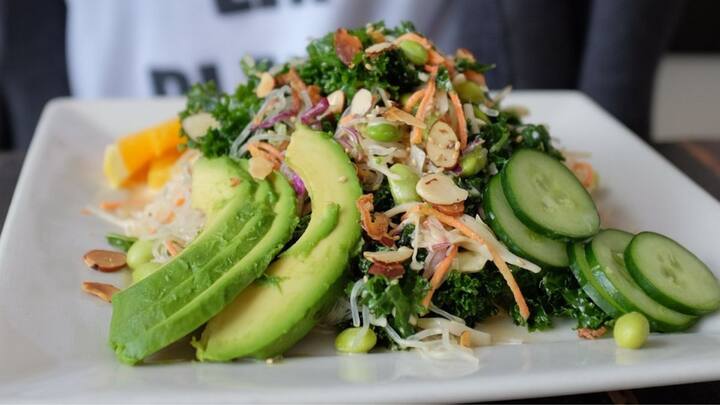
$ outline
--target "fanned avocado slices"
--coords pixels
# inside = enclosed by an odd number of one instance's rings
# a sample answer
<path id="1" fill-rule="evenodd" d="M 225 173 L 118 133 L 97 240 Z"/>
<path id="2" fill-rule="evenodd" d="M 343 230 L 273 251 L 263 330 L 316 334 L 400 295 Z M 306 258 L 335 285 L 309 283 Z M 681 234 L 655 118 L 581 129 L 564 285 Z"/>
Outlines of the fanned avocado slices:
<path id="1" fill-rule="evenodd" d="M 361 195 L 361 188 L 354 168 L 341 146 L 324 133 L 301 127 L 293 133 L 286 154 L 286 162 L 302 179 L 310 195 L 312 207 L 311 221 L 299 240 L 270 265 L 264 277 L 275 282 L 254 282 L 220 313 L 209 322 L 200 341 L 194 342 L 199 360 L 224 361 L 242 357 L 268 358 L 281 354 L 308 333 L 328 305 L 334 302 L 341 290 L 349 260 L 360 240 L 361 232 L 356 201 Z"/>
<path id="2" fill-rule="evenodd" d="M 297 223 L 295 193 L 283 175 L 272 174 L 267 181 L 255 182 L 240 165 L 227 158 L 207 159 L 201 158 L 194 166 L 194 175 L 215 187 L 193 189 L 193 200 L 200 200 L 199 207 L 205 209 L 209 219 L 206 228 L 186 249 L 151 275 L 113 297 L 113 315 L 110 332 L 110 343 L 118 358 L 125 363 L 133 364 L 192 332 L 213 317 L 264 271 L 269 263 L 288 241 Z"/>

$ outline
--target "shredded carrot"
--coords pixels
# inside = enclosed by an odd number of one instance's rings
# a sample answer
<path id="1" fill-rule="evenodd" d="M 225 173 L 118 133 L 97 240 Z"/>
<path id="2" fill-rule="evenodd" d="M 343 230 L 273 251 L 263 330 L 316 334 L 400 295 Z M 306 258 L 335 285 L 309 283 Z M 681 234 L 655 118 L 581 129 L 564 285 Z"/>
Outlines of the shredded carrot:
<path id="1" fill-rule="evenodd" d="M 416 115 L 417 119 L 424 122 L 425 117 L 429 108 L 429 105 L 434 97 L 435 91 L 436 89 L 435 78 L 437 71 L 437 66 L 431 67 L 431 75 L 428 81 L 423 98 L 419 105 Z M 411 144 L 421 144 L 423 139 L 421 129 L 417 127 L 413 127 L 411 135 Z"/>
<path id="2" fill-rule="evenodd" d="M 467 122 L 466 122 L 463 110 L 462 105 L 456 92 L 453 90 L 449 92 L 449 95 L 456 115 L 458 128 L 458 137 L 461 145 L 461 149 L 465 148 L 467 144 L 467 140 L 468 136 L 467 131 Z"/>
<path id="3" fill-rule="evenodd" d="M 168 224 L 172 222 L 175 218 L 175 214 L 173 211 L 169 211 L 167 216 L 160 222 L 163 224 Z"/>
<path id="4" fill-rule="evenodd" d="M 180 197 L 176 199 L 174 203 L 176 207 L 177 206 L 181 206 L 185 203 L 185 199 L 184 197 Z"/>
<path id="5" fill-rule="evenodd" d="M 102 210 L 109 211 L 113 211 L 117 209 L 126 204 L 125 202 L 121 201 L 104 201 L 100 202 L 99 206 Z"/>
<path id="6" fill-rule="evenodd" d="M 592 165 L 586 162 L 576 162 L 572 164 L 571 168 L 574 173 L 579 179 L 582 185 L 587 189 L 593 188 L 594 178 L 594 171 Z"/>
<path id="7" fill-rule="evenodd" d="M 485 246 L 491 254 L 493 261 L 511 290 L 515 301 L 519 308 L 521 316 L 525 319 L 528 319 L 530 312 L 523 295 L 512 273 L 505 262 L 499 255 L 492 246 L 488 244 L 485 240 L 457 218 L 444 214 L 425 204 L 413 208 L 424 215 L 433 216 L 444 224 L 457 229 L 467 237 Z"/>
<path id="8" fill-rule="evenodd" d="M 430 289 L 423 300 L 423 306 L 429 307 L 433 295 L 437 288 L 441 285 L 450 269 L 453 261 L 457 255 L 458 249 L 457 245 L 452 245 L 446 257 L 436 266 L 435 271 L 430 282 Z"/>
<path id="9" fill-rule="evenodd" d="M 174 242 L 170 240 L 166 240 L 164 244 L 168 252 L 172 257 L 177 256 L 178 253 L 179 255 L 179 251 L 180 251 L 178 247 Z"/>
<path id="10" fill-rule="evenodd" d="M 411 95 L 403 106 L 403 110 L 407 112 L 411 112 L 413 108 L 422 98 L 425 92 L 424 88 L 416 91 Z"/>

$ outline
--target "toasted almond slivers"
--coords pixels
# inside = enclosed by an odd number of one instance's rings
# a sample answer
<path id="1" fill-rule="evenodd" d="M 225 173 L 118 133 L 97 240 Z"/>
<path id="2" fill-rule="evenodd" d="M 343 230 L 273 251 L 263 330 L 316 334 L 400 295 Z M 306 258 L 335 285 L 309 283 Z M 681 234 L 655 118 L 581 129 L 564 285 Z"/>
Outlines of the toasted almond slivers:
<path id="1" fill-rule="evenodd" d="M 387 120 L 391 121 L 400 122 L 410 126 L 413 126 L 421 129 L 425 129 L 427 127 L 425 123 L 411 114 L 398 108 L 394 107 L 390 107 L 383 115 Z"/>
<path id="2" fill-rule="evenodd" d="M 381 53 L 394 47 L 395 46 L 391 43 L 387 42 L 380 42 L 382 43 L 377 43 L 372 45 L 365 49 L 365 53 L 369 55 L 375 55 Z"/>
<path id="3" fill-rule="evenodd" d="M 342 112 L 344 107 L 345 101 L 345 93 L 341 90 L 336 90 L 328 95 L 327 98 L 329 106 L 327 111 L 330 113 L 338 113 Z"/>
<path id="4" fill-rule="evenodd" d="M 103 300 L 107 302 L 111 302 L 112 297 L 116 292 L 120 291 L 118 288 L 110 284 L 84 281 L 81 286 L 82 290 Z"/>
<path id="5" fill-rule="evenodd" d="M 126 257 L 125 253 L 113 251 L 96 249 L 88 252 L 82 257 L 87 266 L 95 270 L 103 272 L 114 272 L 120 270 L 126 266 Z"/>
<path id="6" fill-rule="evenodd" d="M 438 121 L 432 127 L 428 135 L 426 150 L 428 157 L 436 166 L 444 168 L 453 168 L 457 163 L 460 152 L 460 143 L 456 135 L 451 126 L 444 122 Z"/>
<path id="7" fill-rule="evenodd" d="M 434 208 L 442 213 L 451 216 L 456 217 L 463 216 L 465 207 L 463 201 L 457 203 L 449 205 L 432 204 Z"/>
<path id="8" fill-rule="evenodd" d="M 200 112 L 187 117 L 182 120 L 182 127 L 185 132 L 191 139 L 196 140 L 201 138 L 207 134 L 208 130 L 219 128 L 220 126 L 219 122 L 209 113 L 205 112 Z"/>
<path id="9" fill-rule="evenodd" d="M 398 263 L 382 263 L 378 262 L 372 264 L 368 270 L 368 274 L 375 275 L 381 275 L 391 279 L 400 278 L 404 273 L 404 268 L 402 264 Z"/>
<path id="10" fill-rule="evenodd" d="M 252 177 L 259 180 L 265 179 L 268 175 L 272 173 L 274 166 L 273 162 L 272 162 L 261 155 L 251 157 L 249 161 L 249 166 L 248 170 Z"/>
<path id="11" fill-rule="evenodd" d="M 368 113 L 373 104 L 372 99 L 372 95 L 370 91 L 364 88 L 360 88 L 357 92 L 353 98 L 351 104 L 351 113 L 357 116 L 363 116 Z"/>
<path id="12" fill-rule="evenodd" d="M 416 191 L 421 198 L 430 203 L 441 205 L 449 205 L 459 203 L 467 199 L 468 195 L 468 191 L 457 186 L 450 177 L 441 173 L 435 173 L 424 176 L 420 179 L 416 186 Z"/>
<path id="13" fill-rule="evenodd" d="M 262 98 L 266 97 L 275 87 L 275 80 L 271 74 L 267 72 L 263 72 L 260 77 L 260 81 L 256 89 L 256 93 L 257 97 Z"/>
<path id="14" fill-rule="evenodd" d="M 401 263 L 409 259 L 413 255 L 413 250 L 407 247 L 403 246 L 396 250 L 388 251 L 366 252 L 363 253 L 363 256 L 367 259 L 373 262 L 380 263 Z"/>

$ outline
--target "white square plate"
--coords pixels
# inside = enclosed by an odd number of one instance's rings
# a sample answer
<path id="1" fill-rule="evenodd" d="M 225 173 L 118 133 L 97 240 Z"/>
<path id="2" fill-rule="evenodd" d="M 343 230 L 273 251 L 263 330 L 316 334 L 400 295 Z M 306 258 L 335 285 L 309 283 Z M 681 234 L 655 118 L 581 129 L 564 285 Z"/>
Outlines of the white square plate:
<path id="1" fill-rule="evenodd" d="M 101 168 L 103 147 L 114 138 L 174 115 L 182 107 L 182 99 L 138 101 L 87 101 L 59 100 L 50 103 L 44 112 L 22 172 L 0 242 L 0 401 L 65 402 L 121 402 L 140 401 L 185 402 L 244 401 L 477 401 L 564 394 L 720 379 L 720 316 L 709 316 L 687 334 L 652 335 L 647 347 L 636 351 L 617 349 L 612 339 L 581 341 L 568 326 L 534 336 L 534 342 L 521 345 L 501 345 L 478 349 L 480 361 L 478 368 L 462 364 L 429 362 L 412 352 L 343 356 L 333 354 L 331 336 L 316 333 L 302 342 L 286 360 L 273 365 L 257 362 L 214 364 L 187 362 L 128 367 L 117 362 L 106 342 L 111 306 L 83 293 L 79 284 L 90 279 L 123 285 L 123 275 L 91 272 L 82 264 L 81 255 L 90 248 L 101 246 L 110 227 L 93 217 L 81 215 L 81 209 L 96 196 L 103 183 Z M 667 234 L 689 247 L 712 268 L 720 271 L 720 204 L 587 98 L 577 92 L 517 92 L 508 103 L 526 105 L 532 113 L 528 121 L 548 123 L 552 133 L 565 148 L 592 152 L 591 160 L 600 173 L 602 189 L 598 200 L 605 226 L 616 226 L 630 231 L 653 230 Z"/>

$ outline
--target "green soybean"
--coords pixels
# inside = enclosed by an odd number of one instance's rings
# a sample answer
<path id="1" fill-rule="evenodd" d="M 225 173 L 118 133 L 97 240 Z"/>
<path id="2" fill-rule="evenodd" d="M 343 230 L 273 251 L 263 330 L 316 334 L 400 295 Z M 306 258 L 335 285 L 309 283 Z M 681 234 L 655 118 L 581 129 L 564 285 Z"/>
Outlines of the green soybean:
<path id="1" fill-rule="evenodd" d="M 487 149 L 479 147 L 465 154 L 461 159 L 460 165 L 462 170 L 460 175 L 463 177 L 467 177 L 475 175 L 485 168 L 487 164 Z"/>
<path id="2" fill-rule="evenodd" d="M 428 52 L 422 45 L 415 41 L 409 40 L 404 40 L 397 45 L 412 64 L 419 65 L 423 65 L 427 63 L 428 57 Z"/>
<path id="3" fill-rule="evenodd" d="M 631 312 L 621 316 L 616 320 L 613 331 L 613 335 L 616 343 L 619 347 L 631 349 L 638 349 L 644 345 L 649 335 L 649 323 L 647 319 L 643 314 L 636 312 Z"/>
<path id="4" fill-rule="evenodd" d="M 396 175 L 396 178 L 388 177 L 389 186 L 395 205 L 410 202 L 420 202 L 421 200 L 416 191 L 416 185 L 420 178 L 413 169 L 406 165 L 397 163 L 390 168 L 391 172 Z"/>
<path id="5" fill-rule="evenodd" d="M 392 124 L 388 123 L 377 123 L 373 124 L 370 124 L 365 128 L 364 133 L 366 136 L 374 140 L 382 142 L 392 142 L 400 140 L 402 137 L 402 133 L 398 127 Z"/>
<path id="6" fill-rule="evenodd" d="M 152 274 L 162 266 L 160 263 L 152 262 L 149 261 L 144 263 L 133 269 L 132 274 L 132 280 L 134 284 L 141 280 Z"/>
<path id="7" fill-rule="evenodd" d="M 131 269 L 135 269 L 139 266 L 145 263 L 150 261 L 153 257 L 152 248 L 153 250 L 154 240 L 138 240 L 133 243 L 131 247 L 128 249 L 126 258 L 127 264 Z"/>
<path id="8" fill-rule="evenodd" d="M 471 81 L 465 81 L 454 85 L 454 88 L 458 94 L 461 100 L 465 102 L 476 103 L 480 103 L 484 101 L 485 97 L 483 88 L 479 85 Z"/>
<path id="9" fill-rule="evenodd" d="M 336 350 L 347 353 L 365 353 L 371 350 L 377 343 L 377 335 L 370 329 L 364 330 L 361 328 L 352 327 L 344 330 L 336 337 L 335 344 Z"/>

